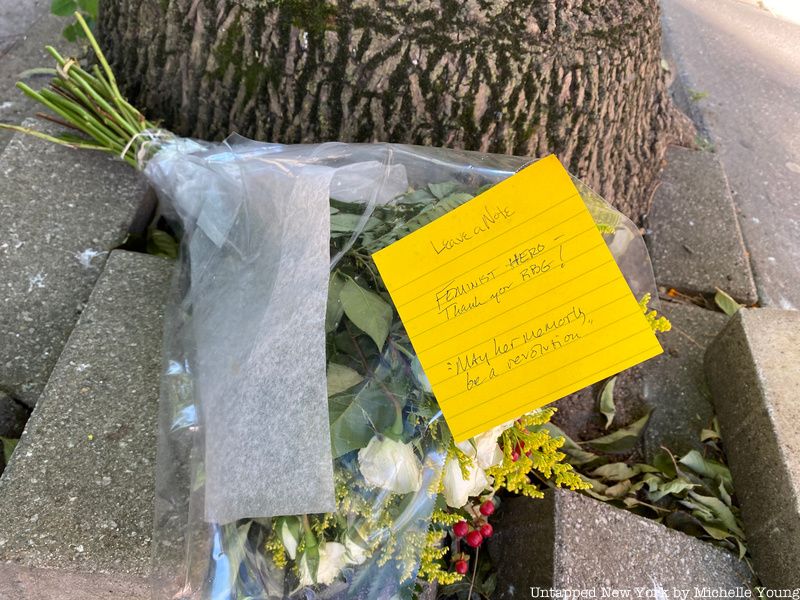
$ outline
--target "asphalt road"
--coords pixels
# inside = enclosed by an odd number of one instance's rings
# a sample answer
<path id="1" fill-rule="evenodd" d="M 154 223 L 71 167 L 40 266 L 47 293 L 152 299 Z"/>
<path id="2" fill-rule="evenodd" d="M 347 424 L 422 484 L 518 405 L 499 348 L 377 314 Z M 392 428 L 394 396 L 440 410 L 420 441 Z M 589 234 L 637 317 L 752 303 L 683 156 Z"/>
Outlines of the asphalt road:
<path id="1" fill-rule="evenodd" d="M 800 25 L 779 19 L 753 5 L 735 0 L 661 0 L 665 40 L 684 86 L 694 92 L 695 106 L 726 170 L 740 216 L 741 227 L 750 256 L 762 306 L 800 309 Z"/>

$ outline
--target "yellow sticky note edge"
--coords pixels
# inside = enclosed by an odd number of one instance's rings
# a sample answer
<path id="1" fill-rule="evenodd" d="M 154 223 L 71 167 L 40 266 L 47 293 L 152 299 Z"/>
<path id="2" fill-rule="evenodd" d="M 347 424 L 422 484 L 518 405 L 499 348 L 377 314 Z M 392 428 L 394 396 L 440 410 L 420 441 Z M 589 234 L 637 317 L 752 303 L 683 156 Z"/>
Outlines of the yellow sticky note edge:
<path id="1" fill-rule="evenodd" d="M 662 349 L 565 168 L 551 155 L 529 166 L 470 201 L 372 255 L 391 296 L 456 442 L 461 442 L 661 353 Z"/>

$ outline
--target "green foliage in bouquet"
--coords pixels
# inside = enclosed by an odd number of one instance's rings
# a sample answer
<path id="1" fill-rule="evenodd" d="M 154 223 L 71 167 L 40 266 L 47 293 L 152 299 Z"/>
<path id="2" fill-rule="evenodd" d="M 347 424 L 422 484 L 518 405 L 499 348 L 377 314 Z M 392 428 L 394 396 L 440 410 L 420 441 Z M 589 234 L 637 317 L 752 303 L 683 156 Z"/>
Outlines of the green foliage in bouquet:
<path id="1" fill-rule="evenodd" d="M 331 256 L 342 256 L 331 275 L 326 316 L 329 406 L 333 454 L 336 459 L 337 512 L 329 515 L 309 515 L 302 535 L 296 523 L 290 535 L 284 521 L 277 522 L 265 545 L 278 566 L 290 565 L 301 583 L 327 583 L 333 551 L 343 555 L 336 565 L 355 564 L 369 556 L 380 564 L 397 561 L 401 580 L 435 581 L 443 585 L 462 580 L 468 551 L 481 545 L 489 516 L 479 510 L 503 490 L 539 498 L 542 494 L 537 482 L 546 481 L 576 489 L 589 487 L 572 469 L 559 449 L 564 439 L 552 437 L 545 427 L 556 409 L 544 408 L 464 443 L 455 444 L 370 254 L 468 201 L 483 190 L 448 181 L 409 192 L 390 204 L 377 206 L 368 218 L 363 216 L 363 205 L 331 200 Z M 437 498 L 427 531 L 405 532 L 401 543 L 391 532 L 412 497 L 424 486 Z M 376 488 L 388 493 L 378 511 L 372 499 Z M 472 524 L 464 536 L 454 533 L 453 526 L 466 521 Z M 322 548 L 321 561 L 314 551 L 309 559 L 308 548 Z M 443 464 L 430 464 L 433 456 L 443 457 Z M 435 474 L 426 480 L 424 472 Z"/>
<path id="2" fill-rule="evenodd" d="M 154 130 L 156 125 L 148 120 L 122 96 L 113 73 L 86 21 L 78 11 L 74 15 L 81 30 L 86 36 L 100 64 L 86 71 L 75 58 L 63 58 L 54 47 L 46 46 L 46 51 L 56 60 L 55 76 L 48 87 L 38 91 L 34 90 L 20 81 L 16 85 L 22 92 L 53 113 L 37 113 L 40 118 L 54 122 L 74 132 L 53 136 L 43 132 L 21 126 L 0 123 L 0 128 L 18 131 L 75 149 L 88 149 L 115 154 L 134 167 L 138 167 L 138 156 L 143 145 L 149 140 L 145 132 Z"/>

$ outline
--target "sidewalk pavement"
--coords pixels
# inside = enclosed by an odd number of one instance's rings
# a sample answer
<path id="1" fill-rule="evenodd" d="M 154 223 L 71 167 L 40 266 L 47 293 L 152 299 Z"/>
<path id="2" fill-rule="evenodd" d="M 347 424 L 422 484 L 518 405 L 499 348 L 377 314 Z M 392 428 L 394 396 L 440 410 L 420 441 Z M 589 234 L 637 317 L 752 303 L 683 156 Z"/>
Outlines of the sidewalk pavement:
<path id="1" fill-rule="evenodd" d="M 736 0 L 662 0 L 665 44 L 677 67 L 678 76 L 695 104 L 692 111 L 717 151 L 729 179 L 762 305 L 800 310 L 800 101 L 800 25 L 776 18 L 766 11 Z"/>

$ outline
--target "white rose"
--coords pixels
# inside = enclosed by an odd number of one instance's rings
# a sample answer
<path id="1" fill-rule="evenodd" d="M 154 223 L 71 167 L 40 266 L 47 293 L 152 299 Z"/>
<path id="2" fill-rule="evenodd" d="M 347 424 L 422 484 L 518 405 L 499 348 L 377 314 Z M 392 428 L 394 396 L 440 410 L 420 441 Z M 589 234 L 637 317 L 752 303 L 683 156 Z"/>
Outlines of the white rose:
<path id="1" fill-rule="evenodd" d="M 327 585 L 333 582 L 346 564 L 346 549 L 344 545 L 336 542 L 327 542 L 319 545 L 319 564 L 315 580 L 309 569 L 305 553 L 301 558 L 298 565 L 300 576 L 300 584 L 303 586 L 308 586 L 316 584 Z"/>
<path id="2" fill-rule="evenodd" d="M 444 494 L 447 505 L 453 508 L 460 508 L 465 505 L 470 497 L 479 495 L 489 486 L 489 482 L 482 468 L 476 465 L 472 466 L 469 471 L 469 477 L 464 480 L 458 459 L 452 458 L 447 461 L 444 470 Z"/>
<path id="3" fill-rule="evenodd" d="M 353 540 L 347 535 L 344 540 L 344 544 L 347 554 L 347 562 L 350 564 L 359 565 L 365 562 L 367 555 L 366 548 L 362 546 Z"/>
<path id="4" fill-rule="evenodd" d="M 507 427 L 503 426 L 498 426 L 489 431 L 474 437 L 469 440 L 457 444 L 458 448 L 466 455 L 476 461 L 478 466 L 483 469 L 487 469 L 503 462 L 503 453 L 497 442 L 498 438 Z"/>
<path id="5" fill-rule="evenodd" d="M 400 494 L 415 492 L 420 489 L 422 477 L 421 464 L 410 444 L 401 443 L 384 436 L 376 435 L 370 441 L 366 448 L 359 450 L 358 455 L 359 467 L 368 484 Z"/>

